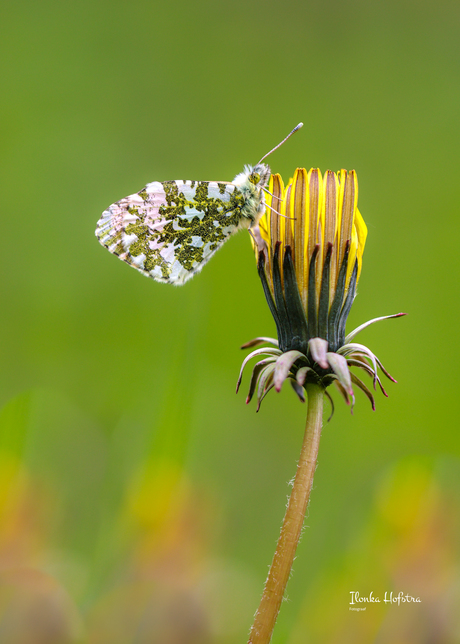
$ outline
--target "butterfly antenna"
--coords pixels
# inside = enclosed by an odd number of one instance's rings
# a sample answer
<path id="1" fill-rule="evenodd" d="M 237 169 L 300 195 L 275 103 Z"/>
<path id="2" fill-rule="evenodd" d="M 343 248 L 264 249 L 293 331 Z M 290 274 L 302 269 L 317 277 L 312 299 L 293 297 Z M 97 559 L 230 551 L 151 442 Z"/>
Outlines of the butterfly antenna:
<path id="1" fill-rule="evenodd" d="M 263 156 L 259 162 L 259 164 L 267 157 L 277 149 L 283 144 L 297 131 L 302 127 L 303 127 L 303 123 L 299 123 L 284 139 L 269 152 L 267 154 Z"/>

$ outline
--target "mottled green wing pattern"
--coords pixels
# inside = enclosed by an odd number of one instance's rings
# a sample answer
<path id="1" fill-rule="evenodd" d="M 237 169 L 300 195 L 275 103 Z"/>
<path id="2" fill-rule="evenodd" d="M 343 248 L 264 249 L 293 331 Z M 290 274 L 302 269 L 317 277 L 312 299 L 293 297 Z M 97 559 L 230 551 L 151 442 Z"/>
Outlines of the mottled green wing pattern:
<path id="1" fill-rule="evenodd" d="M 129 196 L 113 204 L 103 213 L 96 230 L 96 235 L 101 243 L 111 252 L 146 275 L 158 281 L 180 285 L 201 270 L 203 266 L 231 235 L 239 229 L 250 226 L 251 220 L 244 213 L 246 201 L 241 189 L 232 183 L 196 181 L 151 182 L 140 192 Z"/>

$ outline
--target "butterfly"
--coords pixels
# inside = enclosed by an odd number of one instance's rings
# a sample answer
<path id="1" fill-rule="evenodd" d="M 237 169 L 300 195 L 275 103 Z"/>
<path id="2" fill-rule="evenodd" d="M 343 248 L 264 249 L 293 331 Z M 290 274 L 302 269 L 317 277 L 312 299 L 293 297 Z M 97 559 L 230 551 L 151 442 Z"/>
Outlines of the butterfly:
<path id="1" fill-rule="evenodd" d="M 202 268 L 229 237 L 241 229 L 255 229 L 265 207 L 264 193 L 267 189 L 271 173 L 270 167 L 261 161 L 279 147 L 296 131 L 303 126 L 301 122 L 287 137 L 267 154 L 254 166 L 248 165 L 230 182 L 178 180 L 148 183 L 140 192 L 130 195 L 111 205 L 104 211 L 97 225 L 95 234 L 102 245 L 118 257 L 144 274 L 160 282 L 182 285 Z"/>

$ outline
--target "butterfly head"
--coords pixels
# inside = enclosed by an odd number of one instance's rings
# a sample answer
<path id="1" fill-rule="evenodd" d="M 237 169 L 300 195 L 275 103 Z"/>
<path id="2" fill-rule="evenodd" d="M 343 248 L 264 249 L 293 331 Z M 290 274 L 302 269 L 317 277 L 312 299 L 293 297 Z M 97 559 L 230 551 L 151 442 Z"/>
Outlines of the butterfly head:
<path id="1" fill-rule="evenodd" d="M 270 178 L 271 172 L 270 167 L 262 162 L 263 160 L 282 145 L 292 134 L 300 129 L 304 125 L 300 122 L 283 140 L 269 152 L 262 157 L 258 164 L 254 166 L 246 165 L 243 172 L 236 176 L 232 183 L 244 191 L 254 196 L 257 195 L 262 199 L 260 196 L 262 190 L 267 188 Z"/>
<path id="2" fill-rule="evenodd" d="M 242 172 L 236 176 L 232 183 L 241 188 L 245 187 L 251 191 L 261 190 L 268 185 L 271 173 L 270 167 L 265 164 L 258 164 L 255 166 L 246 165 L 243 172 Z"/>
<path id="3" fill-rule="evenodd" d="M 263 188 L 267 186 L 271 175 L 271 170 L 269 166 L 265 164 L 259 164 L 253 167 L 251 166 L 246 166 L 246 170 L 250 171 L 248 177 L 248 181 L 256 187 Z"/>

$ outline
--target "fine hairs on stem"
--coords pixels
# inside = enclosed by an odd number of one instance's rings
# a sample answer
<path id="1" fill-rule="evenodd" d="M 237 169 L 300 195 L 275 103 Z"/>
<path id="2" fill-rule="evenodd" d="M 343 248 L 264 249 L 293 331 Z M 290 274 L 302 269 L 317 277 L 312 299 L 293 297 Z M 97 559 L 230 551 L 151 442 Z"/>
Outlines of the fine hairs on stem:
<path id="1" fill-rule="evenodd" d="M 314 474 L 316 467 L 322 424 L 324 389 L 320 384 L 310 383 L 306 385 L 308 404 L 306 427 L 300 457 L 295 478 L 275 553 L 265 585 L 262 597 L 250 634 L 248 644 L 269 644 L 289 577 L 300 537 L 312 486 Z"/>

